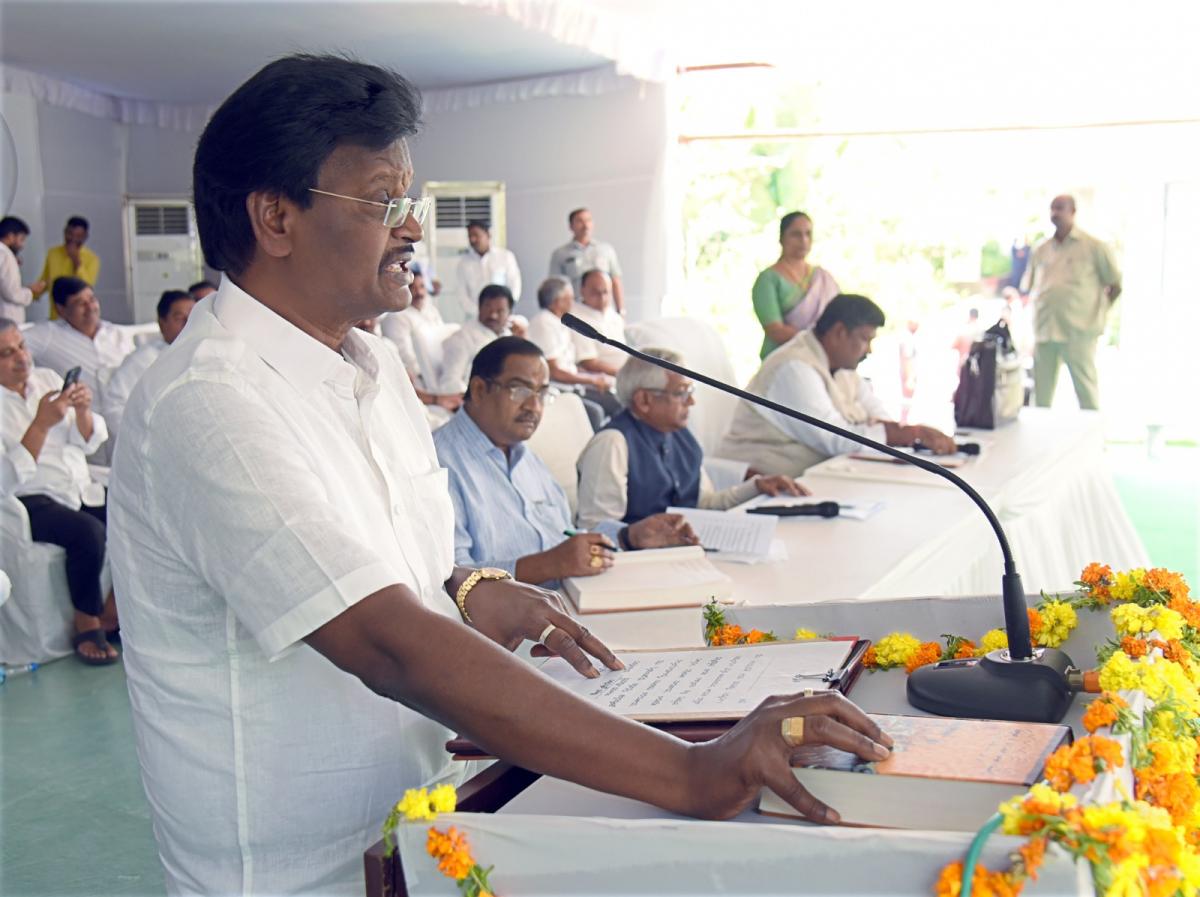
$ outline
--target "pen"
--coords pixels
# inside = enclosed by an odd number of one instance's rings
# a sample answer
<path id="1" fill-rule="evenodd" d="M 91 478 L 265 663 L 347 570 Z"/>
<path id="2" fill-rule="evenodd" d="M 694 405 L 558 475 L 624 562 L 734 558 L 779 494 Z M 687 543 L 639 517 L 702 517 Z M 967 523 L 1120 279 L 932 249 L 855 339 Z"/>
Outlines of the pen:
<path id="1" fill-rule="evenodd" d="M 579 531 L 572 529 L 568 528 L 563 531 L 563 535 L 569 538 L 579 535 L 584 534 Z"/>

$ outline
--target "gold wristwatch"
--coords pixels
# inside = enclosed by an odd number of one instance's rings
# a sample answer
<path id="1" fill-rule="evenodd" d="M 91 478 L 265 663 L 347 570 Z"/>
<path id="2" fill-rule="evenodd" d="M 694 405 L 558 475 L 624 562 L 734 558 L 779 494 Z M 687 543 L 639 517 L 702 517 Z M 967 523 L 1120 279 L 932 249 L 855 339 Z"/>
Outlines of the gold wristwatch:
<path id="1" fill-rule="evenodd" d="M 470 592 L 480 582 L 486 580 L 494 581 L 512 579 L 512 575 L 503 569 L 488 567 L 475 570 L 465 579 L 456 592 L 455 600 L 458 608 L 465 622 L 472 623 L 471 618 L 466 609 L 465 602 Z"/>

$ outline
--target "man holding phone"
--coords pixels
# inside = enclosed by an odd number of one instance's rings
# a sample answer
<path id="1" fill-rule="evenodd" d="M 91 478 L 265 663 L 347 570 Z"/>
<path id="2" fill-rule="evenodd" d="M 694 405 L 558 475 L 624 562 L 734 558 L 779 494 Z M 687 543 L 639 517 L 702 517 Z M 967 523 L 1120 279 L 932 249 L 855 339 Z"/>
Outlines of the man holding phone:
<path id="1" fill-rule="evenodd" d="M 73 641 L 77 657 L 87 665 L 106 665 L 117 662 L 120 654 L 109 643 L 107 635 L 118 628 L 113 594 L 103 595 L 100 576 L 105 561 L 106 505 L 104 488 L 90 479 L 86 458 L 106 441 L 108 434 L 104 418 L 92 411 L 92 391 L 80 381 L 81 368 L 73 367 L 64 379 L 50 369 L 35 368 L 17 323 L 0 317 L 0 433 L 4 454 L 16 470 L 16 495 L 27 511 L 33 540 L 62 546 L 67 554 L 66 567 L 69 595 L 75 610 Z"/>

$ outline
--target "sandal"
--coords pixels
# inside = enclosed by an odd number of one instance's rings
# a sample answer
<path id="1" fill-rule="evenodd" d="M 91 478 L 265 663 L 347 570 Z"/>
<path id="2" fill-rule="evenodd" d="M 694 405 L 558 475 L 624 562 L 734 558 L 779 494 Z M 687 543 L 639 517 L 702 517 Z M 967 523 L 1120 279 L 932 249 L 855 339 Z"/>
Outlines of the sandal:
<path id="1" fill-rule="evenodd" d="M 119 654 L 113 657 L 107 656 L 107 651 L 109 644 L 103 630 L 98 628 L 78 633 L 73 637 L 72 642 L 76 657 L 84 664 L 94 666 L 102 666 L 114 664 L 120 659 Z M 106 656 L 96 657 L 82 653 L 79 649 L 84 642 L 89 642 L 102 649 L 106 652 Z"/>
<path id="2" fill-rule="evenodd" d="M 119 624 L 117 627 L 111 630 L 105 630 L 106 641 L 111 645 L 118 647 L 122 645 L 121 630 Z"/>

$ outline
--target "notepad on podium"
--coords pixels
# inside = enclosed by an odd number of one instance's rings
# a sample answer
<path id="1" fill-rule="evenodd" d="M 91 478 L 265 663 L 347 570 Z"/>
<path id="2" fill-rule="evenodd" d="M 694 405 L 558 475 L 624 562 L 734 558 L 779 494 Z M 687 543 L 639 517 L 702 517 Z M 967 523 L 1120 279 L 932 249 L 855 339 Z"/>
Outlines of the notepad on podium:
<path id="1" fill-rule="evenodd" d="M 680 547 L 615 553 L 613 567 L 595 576 L 567 578 L 563 583 L 563 588 L 581 614 L 701 606 L 714 599 L 720 602 L 730 602 L 733 596 L 733 580 L 707 560 L 701 546 Z"/>
<path id="2" fill-rule="evenodd" d="M 751 645 L 648 651 L 618 651 L 625 670 L 603 670 L 597 679 L 585 679 L 562 658 L 550 658 L 540 668 L 546 676 L 584 700 L 629 719 L 653 725 L 690 742 L 714 739 L 769 697 L 781 694 L 832 691 L 848 692 L 862 668 L 862 657 L 870 643 L 853 636 L 795 642 L 763 642 Z M 449 742 L 446 749 L 462 758 L 481 756 L 480 750 L 464 738 Z"/>

